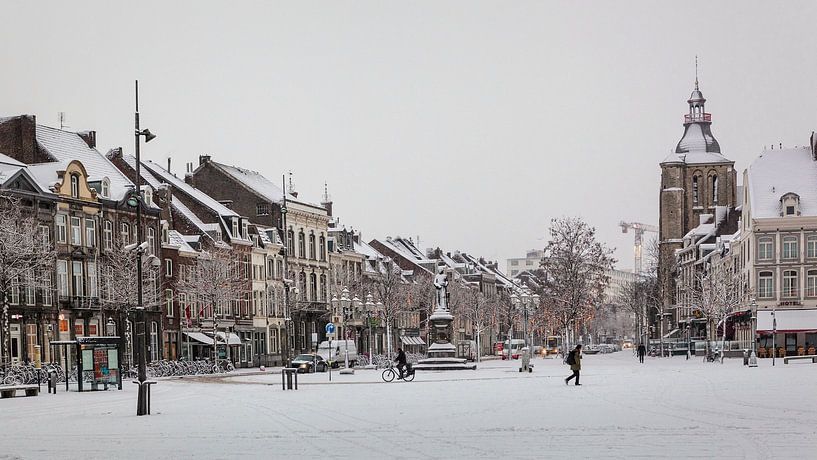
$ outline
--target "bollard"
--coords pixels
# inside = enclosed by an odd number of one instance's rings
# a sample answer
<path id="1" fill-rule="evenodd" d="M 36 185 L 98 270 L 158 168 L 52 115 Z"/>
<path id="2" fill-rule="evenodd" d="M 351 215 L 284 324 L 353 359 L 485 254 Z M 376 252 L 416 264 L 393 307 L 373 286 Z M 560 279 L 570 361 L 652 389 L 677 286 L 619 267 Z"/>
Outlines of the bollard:
<path id="1" fill-rule="evenodd" d="M 743 352 L 743 364 L 744 366 L 748 366 L 749 364 L 749 355 L 748 350 L 744 349 Z"/>
<path id="2" fill-rule="evenodd" d="M 298 368 L 282 368 L 282 390 L 298 390 L 298 374 L 297 376 Z M 294 389 L 293 386 L 293 375 L 294 377 Z"/>

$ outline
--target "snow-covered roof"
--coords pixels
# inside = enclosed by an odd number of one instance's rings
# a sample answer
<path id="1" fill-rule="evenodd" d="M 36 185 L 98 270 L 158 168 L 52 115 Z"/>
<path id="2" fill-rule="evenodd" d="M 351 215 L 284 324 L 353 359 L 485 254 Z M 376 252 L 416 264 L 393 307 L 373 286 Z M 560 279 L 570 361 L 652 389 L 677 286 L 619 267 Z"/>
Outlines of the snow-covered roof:
<path id="1" fill-rule="evenodd" d="M 162 181 L 158 180 L 150 171 L 145 171 L 144 167 L 140 172 L 144 180 L 155 190 L 157 190 L 161 187 Z M 136 161 L 135 157 L 131 155 L 122 155 L 122 158 L 126 163 L 131 168 L 135 171 Z"/>
<path id="2" fill-rule="evenodd" d="M 213 162 L 217 166 L 236 180 L 267 199 L 271 202 L 280 202 L 283 198 L 283 191 L 274 183 L 258 172 L 234 166 Z M 288 199 L 296 199 L 293 197 L 288 197 Z"/>
<path id="3" fill-rule="evenodd" d="M 0 154 L 0 164 L 14 166 L 23 167 L 27 166 L 25 164 L 14 159 L 8 156 L 1 153 Z"/>
<path id="4" fill-rule="evenodd" d="M 175 230 L 168 230 L 168 244 L 172 247 L 177 248 L 179 252 L 182 252 L 191 254 L 195 254 L 198 252 L 190 246 L 185 238 L 182 234 Z"/>
<path id="5" fill-rule="evenodd" d="M 165 182 L 173 186 L 176 190 L 180 191 L 202 205 L 208 207 L 214 212 L 222 216 L 230 217 L 239 215 L 235 211 L 231 210 L 213 198 L 183 181 L 167 171 L 159 165 L 149 160 L 142 162 L 142 165 L 157 176 L 158 180 Z"/>
<path id="6" fill-rule="evenodd" d="M 817 216 L 817 163 L 811 158 L 811 152 L 808 147 L 777 150 L 768 150 L 764 152 L 754 160 L 748 169 L 749 200 L 752 219 L 781 217 L 781 197 L 788 193 L 795 193 L 799 196 L 801 216 Z"/>
<path id="7" fill-rule="evenodd" d="M 88 174 L 89 182 L 100 181 L 106 177 L 109 181 L 110 185 L 109 189 L 110 199 L 117 201 L 123 199 L 127 191 L 133 187 L 133 183 L 101 153 L 87 144 L 77 133 L 65 131 L 37 124 L 36 131 L 36 139 L 41 148 L 57 160 L 58 165 L 54 163 L 47 163 L 33 166 L 39 166 L 39 173 L 43 180 L 42 184 L 52 184 L 57 180 L 56 171 L 63 170 L 71 161 L 76 160 L 80 161 Z M 52 168 L 54 173 L 53 179 L 45 176 Z"/>

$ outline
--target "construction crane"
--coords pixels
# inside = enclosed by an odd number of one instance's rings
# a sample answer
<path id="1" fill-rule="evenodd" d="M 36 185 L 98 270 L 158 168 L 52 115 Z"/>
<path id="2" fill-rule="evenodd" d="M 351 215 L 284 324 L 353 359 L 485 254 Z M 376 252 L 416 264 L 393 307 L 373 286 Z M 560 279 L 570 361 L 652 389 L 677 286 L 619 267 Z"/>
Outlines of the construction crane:
<path id="1" fill-rule="evenodd" d="M 618 224 L 622 228 L 622 233 L 628 233 L 628 229 L 632 229 L 634 233 L 634 273 L 638 274 L 642 273 L 642 246 L 643 234 L 646 232 L 652 232 L 657 234 L 659 230 L 657 226 L 650 225 L 636 222 L 628 222 L 622 221 Z"/>

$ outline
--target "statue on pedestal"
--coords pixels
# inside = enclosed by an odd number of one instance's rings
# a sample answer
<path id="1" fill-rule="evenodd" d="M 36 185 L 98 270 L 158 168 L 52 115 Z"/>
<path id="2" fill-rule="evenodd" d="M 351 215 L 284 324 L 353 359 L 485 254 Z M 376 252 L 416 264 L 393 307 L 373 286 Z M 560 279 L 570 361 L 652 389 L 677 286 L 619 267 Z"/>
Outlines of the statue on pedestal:
<path id="1" fill-rule="evenodd" d="M 436 293 L 437 307 L 438 310 L 448 310 L 447 301 L 447 291 L 448 281 L 447 276 L 444 272 L 444 270 L 441 266 L 438 273 L 435 277 L 433 283 L 436 289 Z"/>

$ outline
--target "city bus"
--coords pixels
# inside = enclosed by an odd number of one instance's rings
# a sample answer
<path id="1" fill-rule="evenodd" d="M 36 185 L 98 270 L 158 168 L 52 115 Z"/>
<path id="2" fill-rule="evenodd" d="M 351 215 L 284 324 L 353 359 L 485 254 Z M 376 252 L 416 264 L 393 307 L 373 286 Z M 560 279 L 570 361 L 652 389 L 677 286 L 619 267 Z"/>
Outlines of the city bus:
<path id="1" fill-rule="evenodd" d="M 545 346 L 542 352 L 545 356 L 557 355 L 561 352 L 562 344 L 562 338 L 559 336 L 548 336 L 546 339 Z"/>

